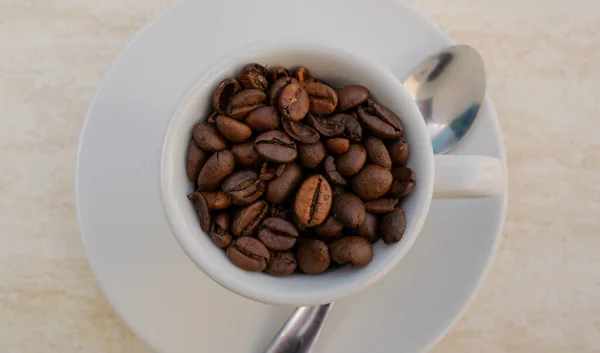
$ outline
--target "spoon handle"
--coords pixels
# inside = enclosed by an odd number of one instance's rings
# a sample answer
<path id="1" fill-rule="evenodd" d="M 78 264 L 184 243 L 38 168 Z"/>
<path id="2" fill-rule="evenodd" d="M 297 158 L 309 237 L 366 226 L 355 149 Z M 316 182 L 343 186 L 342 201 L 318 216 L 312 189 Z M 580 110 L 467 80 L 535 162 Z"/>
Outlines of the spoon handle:
<path id="1" fill-rule="evenodd" d="M 263 353 L 307 353 L 311 352 L 324 325 L 326 319 L 334 303 L 329 303 L 324 305 L 309 307 L 298 307 L 275 336 L 267 348 Z"/>

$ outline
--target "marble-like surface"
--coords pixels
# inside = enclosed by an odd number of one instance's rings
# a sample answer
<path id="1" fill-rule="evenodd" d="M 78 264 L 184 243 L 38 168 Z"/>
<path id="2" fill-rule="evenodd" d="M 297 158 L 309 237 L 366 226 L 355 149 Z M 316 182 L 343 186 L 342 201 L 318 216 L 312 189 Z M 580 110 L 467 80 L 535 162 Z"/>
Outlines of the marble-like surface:
<path id="1" fill-rule="evenodd" d="M 551 1 L 547 0 L 410 0 L 459 41 L 472 44 L 484 55 L 489 75 L 489 91 L 498 108 L 508 153 L 510 197 L 507 222 L 496 263 L 480 294 L 462 319 L 432 351 L 436 353 L 449 352 L 600 352 L 600 2 L 596 0 Z M 110 62 L 140 26 L 166 5 L 170 0 L 59 0 L 0 0 L 0 245 L 0 352 L 150 352 L 119 319 L 100 293 L 87 262 L 76 224 L 73 183 L 78 135 L 93 92 Z"/>

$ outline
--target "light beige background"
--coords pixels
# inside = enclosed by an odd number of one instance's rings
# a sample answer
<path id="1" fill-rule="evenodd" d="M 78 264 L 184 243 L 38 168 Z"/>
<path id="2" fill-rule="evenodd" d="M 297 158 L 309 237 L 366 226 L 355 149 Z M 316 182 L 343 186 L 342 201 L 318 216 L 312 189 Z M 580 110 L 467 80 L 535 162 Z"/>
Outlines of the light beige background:
<path id="1" fill-rule="evenodd" d="M 533 352 L 600 352 L 600 0 L 411 0 L 414 5 L 440 23 L 457 41 L 472 44 L 483 53 L 488 68 L 490 93 L 498 108 L 508 153 L 510 198 L 507 222 L 500 250 L 489 278 L 471 308 L 432 352 Z M 93 92 L 112 59 L 140 27 L 170 0 L 0 0 L 0 352 L 149 352 L 111 310 L 92 277 L 79 236 L 75 216 L 73 182 L 78 135 Z"/>

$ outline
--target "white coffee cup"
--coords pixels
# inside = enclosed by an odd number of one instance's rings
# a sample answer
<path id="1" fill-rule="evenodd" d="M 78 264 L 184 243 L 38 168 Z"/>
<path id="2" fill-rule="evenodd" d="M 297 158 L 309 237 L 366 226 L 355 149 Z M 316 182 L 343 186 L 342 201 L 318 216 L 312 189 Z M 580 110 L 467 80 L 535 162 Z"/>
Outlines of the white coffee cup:
<path id="1" fill-rule="evenodd" d="M 251 46 L 221 59 L 189 89 L 176 108 L 164 140 L 161 168 L 162 197 L 165 211 L 173 233 L 191 260 L 205 273 L 224 287 L 245 297 L 265 303 L 296 306 L 321 304 L 334 301 L 368 287 L 387 273 L 407 252 L 417 237 L 424 223 L 433 197 L 472 197 L 497 195 L 503 191 L 503 172 L 500 160 L 483 156 L 434 155 L 424 121 L 417 107 L 397 77 L 380 64 L 337 48 L 315 43 L 283 41 Z M 404 235 L 397 244 L 387 245 L 380 241 L 374 243 L 374 256 L 372 262 L 364 268 L 354 268 L 347 266 L 317 275 L 294 274 L 286 277 L 274 277 L 264 273 L 246 272 L 231 263 L 223 250 L 218 248 L 200 228 L 197 215 L 186 195 L 192 191 L 193 186 L 186 178 L 186 156 L 194 125 L 203 120 L 212 112 L 212 92 L 221 80 L 237 75 L 242 66 L 252 62 L 272 67 L 281 66 L 291 68 L 302 65 L 308 68 L 313 76 L 320 78 L 336 88 L 349 84 L 359 84 L 368 88 L 375 99 L 393 111 L 401 118 L 404 128 L 404 137 L 410 146 L 410 157 L 408 165 L 416 174 L 417 181 L 413 192 L 402 201 L 407 225 Z"/>

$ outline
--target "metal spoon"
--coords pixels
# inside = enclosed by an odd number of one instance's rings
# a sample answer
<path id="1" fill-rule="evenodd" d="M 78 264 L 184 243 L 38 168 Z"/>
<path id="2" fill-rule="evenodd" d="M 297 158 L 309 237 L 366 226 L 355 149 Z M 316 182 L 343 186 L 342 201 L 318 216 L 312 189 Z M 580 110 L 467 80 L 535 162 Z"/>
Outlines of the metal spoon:
<path id="1" fill-rule="evenodd" d="M 425 120 L 435 154 L 448 152 L 461 141 L 474 122 L 485 94 L 485 73 L 483 61 L 479 53 L 468 45 L 455 45 L 440 51 L 429 57 L 416 67 L 402 83 L 418 106 Z M 328 314 L 333 306 L 333 302 L 323 305 L 297 308 L 277 334 L 264 352 L 269 353 L 307 353 L 311 352 L 323 327 Z"/>

